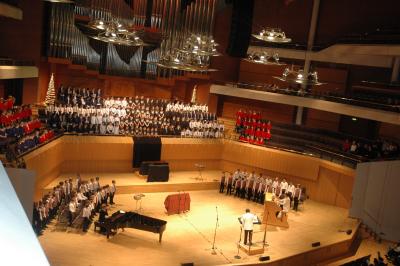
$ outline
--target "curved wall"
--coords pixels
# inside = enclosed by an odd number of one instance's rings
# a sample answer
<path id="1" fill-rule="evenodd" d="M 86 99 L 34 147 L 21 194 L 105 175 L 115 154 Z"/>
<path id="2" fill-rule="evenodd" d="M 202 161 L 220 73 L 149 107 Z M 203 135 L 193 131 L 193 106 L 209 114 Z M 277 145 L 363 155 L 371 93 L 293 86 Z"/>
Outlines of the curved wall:
<path id="1" fill-rule="evenodd" d="M 196 163 L 204 164 L 207 170 L 220 170 L 232 172 L 238 168 L 259 172 L 272 177 L 277 176 L 306 187 L 307 193 L 311 199 L 321 202 L 346 208 L 350 206 L 351 196 L 354 180 L 354 170 L 346 167 L 316 158 L 228 140 L 162 138 L 162 146 L 161 159 L 169 162 L 172 171 L 194 171 Z M 85 173 L 128 172 L 132 171 L 133 147 L 133 139 L 129 137 L 97 136 L 63 136 L 28 154 L 24 158 L 28 169 L 36 170 L 37 175 L 35 187 L 37 194 L 56 177 L 63 173 Z"/>

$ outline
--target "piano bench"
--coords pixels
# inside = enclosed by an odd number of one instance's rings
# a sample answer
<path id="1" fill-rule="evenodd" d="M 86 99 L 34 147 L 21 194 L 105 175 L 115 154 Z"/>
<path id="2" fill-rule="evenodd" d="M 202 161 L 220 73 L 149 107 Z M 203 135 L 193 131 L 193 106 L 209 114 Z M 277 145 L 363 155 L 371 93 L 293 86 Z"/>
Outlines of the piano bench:
<path id="1" fill-rule="evenodd" d="M 98 226 L 101 230 L 102 227 L 103 229 L 104 227 L 103 223 L 101 223 L 97 221 L 95 221 L 94 224 L 94 230 L 95 232 Z"/>

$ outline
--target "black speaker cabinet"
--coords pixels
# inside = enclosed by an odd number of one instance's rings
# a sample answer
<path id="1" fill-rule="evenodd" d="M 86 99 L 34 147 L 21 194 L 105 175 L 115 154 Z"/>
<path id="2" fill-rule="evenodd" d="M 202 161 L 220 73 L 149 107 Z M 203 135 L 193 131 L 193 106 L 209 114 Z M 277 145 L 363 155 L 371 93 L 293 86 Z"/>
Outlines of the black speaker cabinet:
<path id="1" fill-rule="evenodd" d="M 270 260 L 270 256 L 260 256 L 259 259 L 259 261 L 266 261 Z"/>
<path id="2" fill-rule="evenodd" d="M 314 242 L 313 244 L 312 242 L 312 247 L 316 247 L 320 246 L 320 242 Z"/>
<path id="3" fill-rule="evenodd" d="M 169 166 L 167 165 L 154 165 L 150 164 L 149 167 L 147 182 L 168 182 L 169 178 Z"/>

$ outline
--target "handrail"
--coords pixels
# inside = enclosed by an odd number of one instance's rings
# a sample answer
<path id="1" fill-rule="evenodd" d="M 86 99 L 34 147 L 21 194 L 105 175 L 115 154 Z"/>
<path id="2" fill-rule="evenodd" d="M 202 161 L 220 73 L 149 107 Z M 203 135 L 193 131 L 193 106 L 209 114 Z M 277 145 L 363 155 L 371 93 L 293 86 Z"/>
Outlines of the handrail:
<path id="1" fill-rule="evenodd" d="M 303 90 L 300 91 L 287 88 L 283 89 L 279 88 L 270 88 L 268 85 L 270 84 L 259 84 L 255 83 L 253 84 L 249 83 L 237 82 L 227 82 L 218 80 L 220 81 L 215 81 L 216 84 L 230 85 L 234 88 L 251 89 L 261 91 L 266 91 L 271 93 L 275 93 L 295 96 L 325 100 L 329 101 L 330 100 L 334 102 L 345 102 L 348 104 L 352 104 L 360 106 L 364 106 L 369 105 L 370 108 L 382 109 L 386 110 L 389 109 L 394 112 L 400 112 L 400 105 L 393 105 L 376 102 L 343 97 L 329 95 L 325 95 L 321 96 L 307 92 Z"/>
<path id="2" fill-rule="evenodd" d="M 38 148 L 39 148 L 46 145 L 47 144 L 61 137 L 62 135 L 63 137 L 63 133 L 55 135 L 53 138 L 52 138 L 38 145 L 37 145 L 33 148 L 23 153 L 17 155 L 16 158 L 17 159 L 19 159 L 32 152 Z"/>
<path id="3" fill-rule="evenodd" d="M 308 145 L 306 144 L 305 146 L 318 150 L 322 152 L 331 154 L 335 156 L 343 158 L 354 161 L 358 162 L 362 162 L 365 161 L 362 156 L 356 155 L 355 155 L 352 157 L 339 153 L 325 149 L 322 148 L 317 145 Z"/>

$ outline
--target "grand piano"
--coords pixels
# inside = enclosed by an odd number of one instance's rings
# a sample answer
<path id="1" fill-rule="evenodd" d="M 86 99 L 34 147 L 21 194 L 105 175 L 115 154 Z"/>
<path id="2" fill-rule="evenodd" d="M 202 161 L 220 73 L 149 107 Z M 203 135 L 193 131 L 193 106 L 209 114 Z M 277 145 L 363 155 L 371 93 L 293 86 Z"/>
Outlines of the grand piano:
<path id="1" fill-rule="evenodd" d="M 133 228 L 160 234 L 159 235 L 159 241 L 161 244 L 162 236 L 163 232 L 165 231 L 167 222 L 166 221 L 139 214 L 135 212 L 125 212 L 120 210 L 110 215 L 112 216 L 107 217 L 103 223 L 95 222 L 95 226 L 94 231 L 97 227 L 104 228 L 106 231 L 107 238 L 109 238 L 110 234 L 116 234 L 119 228 Z"/>

